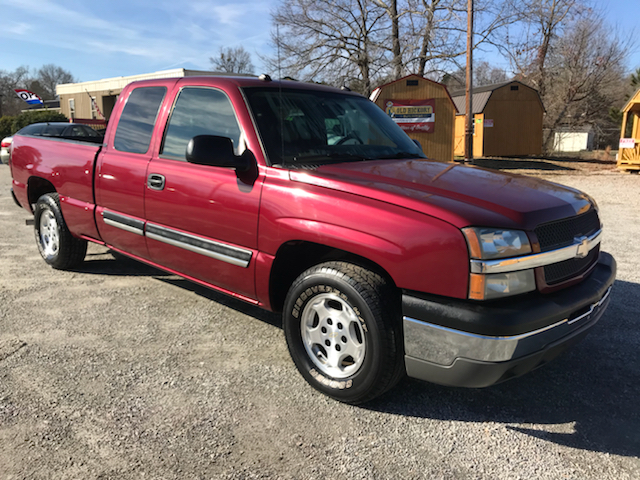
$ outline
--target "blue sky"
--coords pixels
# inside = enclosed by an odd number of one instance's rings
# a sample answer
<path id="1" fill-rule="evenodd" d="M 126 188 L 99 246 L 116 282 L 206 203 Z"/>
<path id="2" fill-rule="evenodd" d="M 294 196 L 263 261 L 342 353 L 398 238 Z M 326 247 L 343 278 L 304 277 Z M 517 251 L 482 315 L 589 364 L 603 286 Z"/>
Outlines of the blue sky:
<path id="1" fill-rule="evenodd" d="M 270 12 L 279 2 L 275 0 L 239 0 L 231 2 L 220 0 L 108 0 L 99 2 L 84 0 L 0 0 L 0 70 L 12 71 L 23 64 L 34 69 L 48 63 L 56 64 L 69 71 L 82 82 L 110 77 L 132 75 L 174 68 L 211 69 L 209 57 L 217 55 L 220 47 L 242 46 L 251 54 L 257 73 L 261 73 L 264 68 L 258 56 L 271 54 L 270 38 L 271 22 Z M 636 0 L 603 0 L 597 3 L 613 33 L 625 38 L 635 34 L 640 12 L 640 2 Z M 627 64 L 629 70 L 640 68 L 640 40 L 629 56 Z M 483 59 L 480 53 L 475 59 Z"/>

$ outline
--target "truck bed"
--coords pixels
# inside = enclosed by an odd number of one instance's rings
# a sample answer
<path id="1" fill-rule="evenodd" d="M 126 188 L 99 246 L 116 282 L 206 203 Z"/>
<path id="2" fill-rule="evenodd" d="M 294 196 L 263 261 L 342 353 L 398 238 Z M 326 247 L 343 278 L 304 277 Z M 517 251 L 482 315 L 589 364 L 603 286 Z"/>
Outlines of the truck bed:
<path id="1" fill-rule="evenodd" d="M 11 167 L 13 179 L 13 190 L 17 199 L 22 206 L 30 211 L 37 198 L 29 198 L 27 191 L 27 182 L 40 182 L 50 184 L 60 195 L 62 211 L 72 233 L 79 236 L 98 237 L 93 214 L 95 207 L 93 180 L 95 161 L 102 146 L 91 142 L 49 137 L 15 135 L 13 139 L 13 147 L 11 161 Z"/>

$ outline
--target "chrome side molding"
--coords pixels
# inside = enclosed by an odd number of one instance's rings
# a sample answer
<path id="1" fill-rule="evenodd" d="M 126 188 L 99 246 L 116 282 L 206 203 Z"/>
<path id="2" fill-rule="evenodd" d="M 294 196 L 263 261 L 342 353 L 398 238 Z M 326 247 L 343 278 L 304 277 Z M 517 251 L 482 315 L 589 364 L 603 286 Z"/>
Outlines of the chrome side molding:
<path id="1" fill-rule="evenodd" d="M 253 255 L 253 251 L 218 242 L 153 224 L 124 215 L 105 210 L 101 213 L 105 224 L 139 235 L 174 246 L 240 267 L 247 268 Z"/>
<path id="2" fill-rule="evenodd" d="M 245 268 L 248 266 L 252 257 L 252 251 L 224 244 L 193 235 L 180 232 L 168 228 L 153 224 L 147 222 L 146 229 L 146 236 L 151 239 L 181 248 L 196 253 L 200 254 L 238 266 Z"/>

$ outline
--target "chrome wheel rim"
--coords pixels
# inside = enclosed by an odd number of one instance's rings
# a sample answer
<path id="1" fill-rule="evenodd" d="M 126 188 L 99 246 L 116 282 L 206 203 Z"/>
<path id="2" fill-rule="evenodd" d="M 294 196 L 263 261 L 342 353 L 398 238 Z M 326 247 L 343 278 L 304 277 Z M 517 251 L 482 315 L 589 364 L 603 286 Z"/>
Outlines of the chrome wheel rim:
<path id="1" fill-rule="evenodd" d="M 345 301 L 337 295 L 332 293 L 324 293 L 316 296 L 307 303 L 301 315 L 301 331 L 303 343 L 306 351 L 313 364 L 324 374 L 333 378 L 346 378 L 357 372 L 364 362 L 366 350 L 366 340 L 361 323 L 353 308 Z"/>
<path id="2" fill-rule="evenodd" d="M 42 212 L 40 219 L 40 241 L 44 255 L 48 257 L 51 256 L 55 256 L 59 250 L 59 230 L 57 221 L 52 211 L 47 209 Z"/>

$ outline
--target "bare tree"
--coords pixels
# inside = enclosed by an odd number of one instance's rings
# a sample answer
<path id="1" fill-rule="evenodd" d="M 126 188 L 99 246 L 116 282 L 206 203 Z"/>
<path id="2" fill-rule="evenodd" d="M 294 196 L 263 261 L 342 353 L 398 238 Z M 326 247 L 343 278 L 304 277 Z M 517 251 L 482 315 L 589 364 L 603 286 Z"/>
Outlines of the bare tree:
<path id="1" fill-rule="evenodd" d="M 510 78 L 505 70 L 497 67 L 492 66 L 488 61 L 480 61 L 476 63 L 474 61 L 473 74 L 474 78 L 473 83 L 474 87 L 478 87 L 507 82 Z M 462 67 L 444 75 L 441 80 L 450 90 L 461 89 L 465 87 L 465 69 Z"/>
<path id="2" fill-rule="evenodd" d="M 336 85 L 345 85 L 354 86 L 362 93 L 368 95 L 372 89 L 372 81 L 385 63 L 385 50 L 381 45 L 385 35 L 385 18 L 386 12 L 371 0 L 287 0 L 273 13 L 273 19 L 277 27 L 272 36 L 274 42 L 279 52 L 279 58 L 271 59 L 266 63 L 281 70 L 283 74 L 309 81 L 321 81 Z"/>
<path id="3" fill-rule="evenodd" d="M 72 83 L 76 82 L 74 76 L 68 71 L 60 67 L 53 64 L 45 64 L 37 72 L 35 80 L 42 89 L 43 100 L 52 100 L 57 98 L 56 86 L 60 84 Z"/>
<path id="4" fill-rule="evenodd" d="M 284 74 L 303 79 L 355 86 L 361 93 L 368 94 L 374 86 L 396 79 L 409 73 L 436 77 L 459 66 L 457 59 L 466 54 L 466 0 L 284 0 L 273 15 L 274 22 L 278 27 L 272 37 L 280 52 L 280 58 L 265 59 L 272 68 L 280 67 Z M 476 0 L 477 29 L 475 47 L 494 37 L 502 27 L 516 18 L 512 10 L 505 7 L 511 0 Z"/>
<path id="5" fill-rule="evenodd" d="M 512 7 L 521 11 L 522 20 L 515 30 L 517 34 L 505 36 L 500 43 L 496 44 L 511 62 L 512 68 L 518 78 L 536 88 L 540 94 L 547 113 L 544 120 L 545 132 L 543 148 L 547 151 L 551 149 L 555 133 L 560 126 L 579 126 L 587 123 L 601 127 L 612 122 L 608 113 L 612 106 L 618 104 L 623 91 L 623 60 L 628 47 L 609 30 L 591 7 L 591 0 L 527 0 Z"/>
<path id="6" fill-rule="evenodd" d="M 526 0 L 522 2 L 513 2 L 510 7 L 519 14 L 521 21 L 516 25 L 515 32 L 509 32 L 495 44 L 511 62 L 513 71 L 517 73 L 521 79 L 535 87 L 544 98 L 548 84 L 548 70 L 552 68 L 549 62 L 555 44 L 564 34 L 567 29 L 588 11 L 587 7 L 590 0 Z"/>
<path id="7" fill-rule="evenodd" d="M 241 46 L 240 47 L 230 48 L 220 48 L 219 55 L 218 57 L 209 57 L 215 71 L 240 74 L 254 74 L 254 67 L 252 63 L 250 54 Z"/>
<path id="8" fill-rule="evenodd" d="M 34 92 L 44 100 L 52 100 L 57 98 L 56 91 L 56 85 L 63 83 L 70 83 L 75 82 L 73 75 L 60 67 L 52 64 L 48 64 L 34 71 L 25 66 L 18 67 L 14 72 L 0 71 L 0 116 L 5 115 L 16 115 L 27 106 L 15 93 L 13 89 L 24 88 Z"/>
<path id="9" fill-rule="evenodd" d="M 14 89 L 19 88 L 26 88 L 26 85 L 30 78 L 29 73 L 29 68 L 25 66 L 20 66 L 14 72 L 0 71 L 0 116 L 5 115 L 14 115 L 18 114 L 25 104 L 21 99 L 16 96 Z"/>
<path id="10" fill-rule="evenodd" d="M 589 124 L 601 124 L 609 121 L 609 111 L 611 106 L 619 102 L 624 96 L 625 85 L 624 64 L 626 48 L 595 16 L 590 15 L 579 20 L 558 39 L 549 55 L 549 67 L 544 70 L 548 87 L 544 92 L 543 100 L 547 112 L 545 124 L 549 131 L 544 143 L 544 148 L 548 151 L 551 147 L 555 131 L 561 126 L 575 126 Z"/>
<path id="11" fill-rule="evenodd" d="M 392 55 L 391 61 L 392 79 L 395 80 L 401 78 L 403 74 L 404 66 L 401 47 L 400 36 L 400 29 L 401 15 L 398 11 L 398 0 L 373 0 L 373 3 L 386 12 L 390 26 L 391 51 Z"/>

